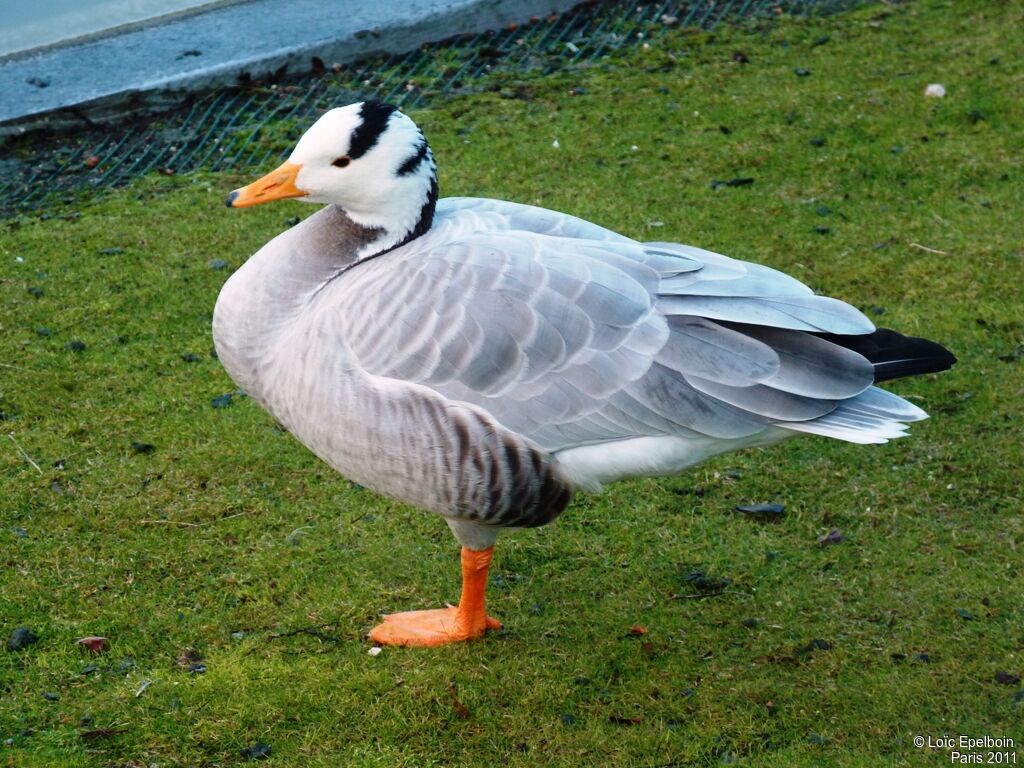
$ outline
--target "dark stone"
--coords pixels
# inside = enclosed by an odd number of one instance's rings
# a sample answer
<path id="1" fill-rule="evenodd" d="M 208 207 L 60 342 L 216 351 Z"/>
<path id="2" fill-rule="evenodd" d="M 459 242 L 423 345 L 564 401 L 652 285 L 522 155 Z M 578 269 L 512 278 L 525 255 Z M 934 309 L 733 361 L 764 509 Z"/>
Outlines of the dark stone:
<path id="1" fill-rule="evenodd" d="M 837 529 L 832 529 L 829 533 L 821 537 L 818 541 L 819 545 L 824 546 L 839 544 L 844 540 L 843 534 Z"/>
<path id="2" fill-rule="evenodd" d="M 803 68 L 797 68 L 794 70 L 794 74 L 799 77 L 806 77 L 811 74 L 810 70 Z"/>
<path id="3" fill-rule="evenodd" d="M 250 760 L 267 759 L 271 754 L 272 750 L 271 746 L 264 743 L 256 743 L 241 750 L 240 754 L 243 759 Z"/>
<path id="4" fill-rule="evenodd" d="M 118 247 L 109 247 L 111 248 L 102 249 L 99 253 L 102 255 L 115 255 L 123 253 L 125 249 Z"/>
<path id="5" fill-rule="evenodd" d="M 284 222 L 286 226 L 293 227 L 301 222 L 301 218 L 298 216 L 287 218 Z"/>
<path id="6" fill-rule="evenodd" d="M 1004 685 L 1018 685 L 1021 681 L 1021 676 L 1018 674 L 1008 672 L 1000 670 L 996 672 L 994 678 L 997 683 Z"/>
<path id="7" fill-rule="evenodd" d="M 195 363 L 201 360 L 200 356 L 193 353 L 183 353 L 180 357 L 184 362 L 191 363 Z"/>
<path id="8" fill-rule="evenodd" d="M 775 521 L 780 519 L 784 516 L 785 510 L 784 505 L 776 503 L 759 503 L 747 505 L 737 505 L 734 510 L 752 518 L 764 521 Z"/>
<path id="9" fill-rule="evenodd" d="M 821 137 L 812 137 L 809 141 L 810 145 L 817 147 L 821 147 L 826 144 L 826 140 Z"/>
<path id="10" fill-rule="evenodd" d="M 577 724 L 577 719 L 573 715 L 566 713 L 560 714 L 560 720 L 563 725 L 570 726 Z"/>
<path id="11" fill-rule="evenodd" d="M 36 298 L 40 298 L 44 296 L 44 292 L 43 289 L 36 286 L 31 286 L 27 288 L 27 292 L 31 295 Z"/>
<path id="12" fill-rule="evenodd" d="M 740 623 L 744 626 L 748 628 L 757 628 L 760 624 L 759 619 L 755 618 L 745 618 Z"/>
<path id="13" fill-rule="evenodd" d="M 812 42 L 812 47 L 818 47 L 827 44 L 832 38 L 828 35 L 824 35 L 819 37 Z"/>
<path id="14" fill-rule="evenodd" d="M 42 694 L 42 697 L 46 700 L 51 702 L 55 702 L 59 700 L 59 694 L 55 692 L 47 691 Z"/>
<path id="15" fill-rule="evenodd" d="M 986 120 L 984 113 L 977 109 L 973 109 L 968 113 L 967 117 L 969 121 L 973 124 Z"/>
<path id="16" fill-rule="evenodd" d="M 921 652 L 914 655 L 911 659 L 912 662 L 926 664 L 930 663 L 930 654 L 926 652 Z"/>
<path id="17" fill-rule="evenodd" d="M 233 400 L 233 397 L 231 393 L 226 393 L 217 396 L 212 399 L 211 403 L 214 408 L 225 408 L 231 405 Z"/>
<path id="18" fill-rule="evenodd" d="M 831 228 L 827 226 L 822 225 L 814 226 L 814 230 L 817 234 L 826 235 L 831 233 Z"/>
<path id="19" fill-rule="evenodd" d="M 52 335 L 52 331 L 46 327 L 41 326 L 35 329 L 36 334 L 42 337 L 49 337 Z"/>
<path id="20" fill-rule="evenodd" d="M 29 627 L 22 626 L 15 629 L 9 637 L 6 647 L 9 652 L 13 652 L 22 650 L 28 646 L 37 642 L 39 638 Z"/>
<path id="21" fill-rule="evenodd" d="M 142 442 L 134 441 L 131 444 L 132 451 L 138 454 L 146 454 L 154 452 L 156 447 L 152 444 Z"/>
<path id="22" fill-rule="evenodd" d="M 976 619 L 975 615 L 971 612 L 965 609 L 960 608 L 956 608 L 955 611 L 958 616 L 962 619 L 966 621 L 972 621 Z"/>
<path id="23" fill-rule="evenodd" d="M 86 347 L 85 343 L 80 340 L 75 339 L 72 340 L 66 345 L 69 350 L 76 352 L 80 352 L 85 351 Z"/>
<path id="24" fill-rule="evenodd" d="M 711 189 L 717 189 L 721 187 L 739 187 L 752 185 L 755 180 L 753 177 L 739 177 L 723 181 L 721 180 L 712 180 L 711 185 Z"/>

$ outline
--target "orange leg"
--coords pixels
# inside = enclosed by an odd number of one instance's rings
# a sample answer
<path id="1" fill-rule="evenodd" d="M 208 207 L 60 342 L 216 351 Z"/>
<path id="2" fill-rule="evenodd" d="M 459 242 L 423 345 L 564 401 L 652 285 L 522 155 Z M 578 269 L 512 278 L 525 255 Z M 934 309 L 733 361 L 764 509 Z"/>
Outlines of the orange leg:
<path id="1" fill-rule="evenodd" d="M 369 635 L 370 639 L 378 644 L 413 646 L 436 646 L 454 642 L 479 638 L 489 629 L 501 629 L 501 623 L 488 616 L 485 607 L 485 595 L 488 571 L 493 555 L 493 546 L 484 550 L 476 551 L 463 547 L 461 553 L 463 583 L 461 599 L 457 608 L 449 606 L 442 609 L 407 612 L 385 615 L 382 623 L 372 629 Z"/>

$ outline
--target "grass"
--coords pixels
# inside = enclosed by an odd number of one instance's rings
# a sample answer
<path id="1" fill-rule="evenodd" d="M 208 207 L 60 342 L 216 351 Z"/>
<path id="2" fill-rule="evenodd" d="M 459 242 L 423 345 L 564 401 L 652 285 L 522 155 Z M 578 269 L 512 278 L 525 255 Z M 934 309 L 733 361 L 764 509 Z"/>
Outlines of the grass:
<path id="1" fill-rule="evenodd" d="M 935 0 L 708 36 L 675 29 L 628 53 L 583 69 L 511 82 L 416 113 L 439 157 L 443 193 L 502 197 L 572 212 L 641 239 L 679 240 L 769 264 L 867 310 L 878 323 L 941 340 L 961 358 L 953 372 L 891 385 L 933 414 L 906 439 L 871 448 L 812 438 L 720 458 L 678 478 L 622 483 L 600 496 L 581 496 L 556 524 L 501 539 L 492 572 L 491 609 L 508 627 L 478 644 L 429 650 L 386 650 L 374 659 L 362 637 L 381 611 L 434 607 L 458 594 L 457 548 L 440 519 L 379 498 L 333 474 L 242 395 L 215 409 L 212 400 L 235 389 L 210 353 L 210 313 L 226 272 L 207 263 L 222 258 L 233 268 L 308 207 L 289 202 L 242 212 L 225 210 L 221 200 L 241 176 L 156 177 L 73 206 L 2 222 L 0 290 L 0 632 L 29 625 L 40 640 L 22 651 L 0 653 L 0 759 L 5 766 L 228 766 L 244 763 L 239 750 L 264 741 L 278 766 L 700 766 L 949 765 L 949 750 L 914 748 L 915 735 L 1024 738 L 1021 684 L 1000 684 L 996 673 L 1024 673 L 1021 488 L 1024 346 L 1021 97 L 1024 14 L 1019 3 Z M 785 520 L 766 525 L 732 512 L 737 503 L 784 502 Z M 106 636 L 110 648 L 96 656 L 74 643 L 87 634 Z M 712 188 L 712 180 L 753 177 L 751 186 Z M 928 82 L 945 84 L 944 100 L 923 97 Z M 834 528 L 842 542 L 818 544 Z"/>

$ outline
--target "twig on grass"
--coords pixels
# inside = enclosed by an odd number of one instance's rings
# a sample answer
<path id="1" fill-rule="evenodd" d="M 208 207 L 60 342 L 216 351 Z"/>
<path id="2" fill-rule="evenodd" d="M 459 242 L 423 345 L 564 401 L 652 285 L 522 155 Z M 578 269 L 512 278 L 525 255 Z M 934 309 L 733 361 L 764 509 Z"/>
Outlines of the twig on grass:
<path id="1" fill-rule="evenodd" d="M 182 521 L 168 520 L 139 520 L 138 524 L 165 524 L 196 528 L 210 525 L 242 516 L 247 513 L 243 511 L 231 515 L 200 523 L 194 523 Z"/>
<path id="2" fill-rule="evenodd" d="M 751 597 L 753 593 L 735 590 L 718 590 L 720 591 L 693 593 L 694 594 L 674 594 L 669 597 L 672 599 L 703 599 L 717 597 L 723 595 L 738 595 L 747 597 Z"/>
<path id="3" fill-rule="evenodd" d="M 947 252 L 919 244 L 915 242 L 910 242 L 908 246 L 915 248 L 931 253 L 946 256 L 951 255 Z"/>
<path id="4" fill-rule="evenodd" d="M 15 438 L 12 432 L 7 435 L 27 462 L 33 466 L 40 475 L 44 474 L 40 467 L 27 453 L 20 445 Z"/>

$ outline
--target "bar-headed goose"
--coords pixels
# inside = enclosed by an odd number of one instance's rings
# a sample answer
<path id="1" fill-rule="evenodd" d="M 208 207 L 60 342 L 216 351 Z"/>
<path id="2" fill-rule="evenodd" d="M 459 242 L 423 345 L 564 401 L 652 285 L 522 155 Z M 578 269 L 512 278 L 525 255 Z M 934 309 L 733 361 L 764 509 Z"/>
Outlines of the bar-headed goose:
<path id="1" fill-rule="evenodd" d="M 219 358 L 235 382 L 319 457 L 357 484 L 443 516 L 462 546 L 463 593 L 458 607 L 389 615 L 369 635 L 380 644 L 430 645 L 475 638 L 499 624 L 485 613 L 485 583 L 495 541 L 501 529 L 543 525 L 563 512 L 576 490 L 593 491 L 621 478 L 676 474 L 714 455 L 809 433 L 860 443 L 880 443 L 905 434 L 906 424 L 927 417 L 920 408 L 873 385 L 885 379 L 947 369 L 956 359 L 940 345 L 876 328 L 861 312 L 837 299 L 818 296 L 798 280 L 766 267 L 675 243 L 641 243 L 570 215 L 500 200 L 438 197 L 435 162 L 425 138 L 412 119 L 386 104 L 370 101 L 328 111 L 306 132 L 284 165 L 229 196 L 228 205 L 236 208 L 289 197 L 326 206 L 265 245 L 229 278 L 216 303 L 214 333 Z"/>

